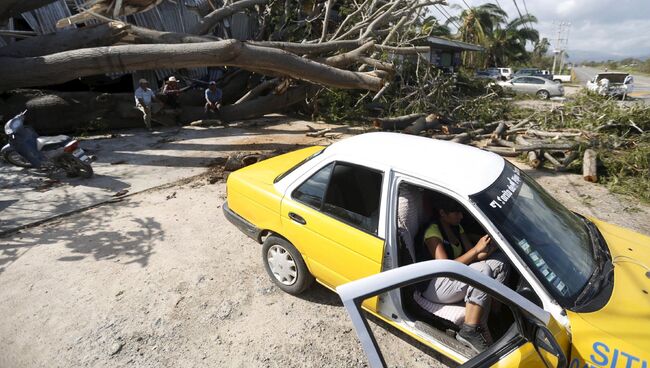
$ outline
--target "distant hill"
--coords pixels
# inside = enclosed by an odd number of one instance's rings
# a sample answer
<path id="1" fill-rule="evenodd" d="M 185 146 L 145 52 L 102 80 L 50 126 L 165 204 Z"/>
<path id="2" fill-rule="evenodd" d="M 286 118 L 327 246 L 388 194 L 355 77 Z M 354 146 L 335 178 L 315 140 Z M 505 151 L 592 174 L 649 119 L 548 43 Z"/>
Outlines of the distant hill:
<path id="1" fill-rule="evenodd" d="M 604 61 L 613 60 L 615 61 L 630 57 L 638 58 L 644 60 L 650 58 L 650 54 L 644 54 L 646 55 L 638 54 L 619 54 L 596 51 L 578 50 L 568 50 L 567 53 L 569 56 L 569 61 L 577 63 L 585 61 Z"/>

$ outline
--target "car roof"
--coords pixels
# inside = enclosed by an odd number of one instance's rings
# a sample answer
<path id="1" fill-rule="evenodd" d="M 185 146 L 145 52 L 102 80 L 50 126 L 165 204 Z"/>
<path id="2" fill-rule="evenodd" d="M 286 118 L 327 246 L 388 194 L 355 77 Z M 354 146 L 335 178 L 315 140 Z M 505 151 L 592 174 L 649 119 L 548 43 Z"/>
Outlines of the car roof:
<path id="1" fill-rule="evenodd" d="M 461 195 L 467 196 L 482 191 L 495 181 L 501 173 L 505 164 L 504 159 L 496 154 L 458 143 L 399 133 L 373 132 L 354 136 L 337 142 L 328 147 L 327 151 L 338 156 L 356 157 L 360 160 L 376 162 L 395 170 L 445 187 Z"/>

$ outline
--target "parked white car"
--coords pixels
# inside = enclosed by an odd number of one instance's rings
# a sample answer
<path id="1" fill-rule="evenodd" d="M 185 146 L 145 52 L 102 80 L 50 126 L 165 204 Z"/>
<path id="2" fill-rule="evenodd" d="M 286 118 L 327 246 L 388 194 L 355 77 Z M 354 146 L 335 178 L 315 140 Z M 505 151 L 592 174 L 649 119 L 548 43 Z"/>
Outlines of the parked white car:
<path id="1" fill-rule="evenodd" d="M 512 69 L 510 68 L 509 68 L 500 67 L 495 69 L 498 69 L 500 71 L 501 75 L 507 79 L 510 79 L 512 75 Z"/>
<path id="2" fill-rule="evenodd" d="M 571 82 L 571 78 L 572 79 L 570 74 L 560 75 L 562 74 L 554 74 L 552 80 L 559 83 L 567 83 Z"/>
<path id="3" fill-rule="evenodd" d="M 595 92 L 602 95 L 615 96 L 621 96 L 623 98 L 634 90 L 634 77 L 628 73 L 620 72 L 604 72 L 598 74 L 586 83 L 586 88 L 591 91 Z"/>

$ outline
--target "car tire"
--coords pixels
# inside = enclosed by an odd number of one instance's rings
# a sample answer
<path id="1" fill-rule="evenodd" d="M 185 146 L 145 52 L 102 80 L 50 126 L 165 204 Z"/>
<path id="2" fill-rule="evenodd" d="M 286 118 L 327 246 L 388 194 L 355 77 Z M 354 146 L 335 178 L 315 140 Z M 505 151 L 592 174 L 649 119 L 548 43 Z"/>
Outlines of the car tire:
<path id="1" fill-rule="evenodd" d="M 546 100 L 550 98 L 550 95 L 548 91 L 544 90 L 539 90 L 536 94 L 536 96 L 540 99 Z"/>
<path id="2" fill-rule="evenodd" d="M 262 251 L 262 259 L 266 270 L 271 279 L 279 288 L 288 293 L 293 295 L 297 295 L 303 292 L 313 284 L 314 278 L 309 271 L 300 253 L 291 243 L 284 239 L 276 236 L 268 236 L 263 244 Z"/>
<path id="3" fill-rule="evenodd" d="M 557 83 L 562 84 L 562 80 L 558 79 L 554 79 L 553 81 Z"/>

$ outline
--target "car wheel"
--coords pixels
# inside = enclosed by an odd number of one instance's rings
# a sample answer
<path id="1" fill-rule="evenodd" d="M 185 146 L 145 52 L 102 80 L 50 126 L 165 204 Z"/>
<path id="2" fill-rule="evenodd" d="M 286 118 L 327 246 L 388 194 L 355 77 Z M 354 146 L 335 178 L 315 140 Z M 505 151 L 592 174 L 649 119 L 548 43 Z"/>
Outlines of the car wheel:
<path id="1" fill-rule="evenodd" d="M 548 91 L 544 90 L 541 90 L 536 93 L 536 94 L 538 98 L 546 100 L 547 99 L 549 99 L 550 95 Z"/>
<path id="2" fill-rule="evenodd" d="M 288 241 L 279 237 L 269 235 L 263 243 L 262 252 L 263 263 L 267 272 L 273 281 L 279 288 L 288 293 L 294 295 L 300 294 L 308 288 L 313 283 L 314 279 L 310 273 L 299 251 Z"/>
<path id="3" fill-rule="evenodd" d="M 562 83 L 562 80 L 558 79 L 554 79 L 553 81 L 560 84 Z"/>

